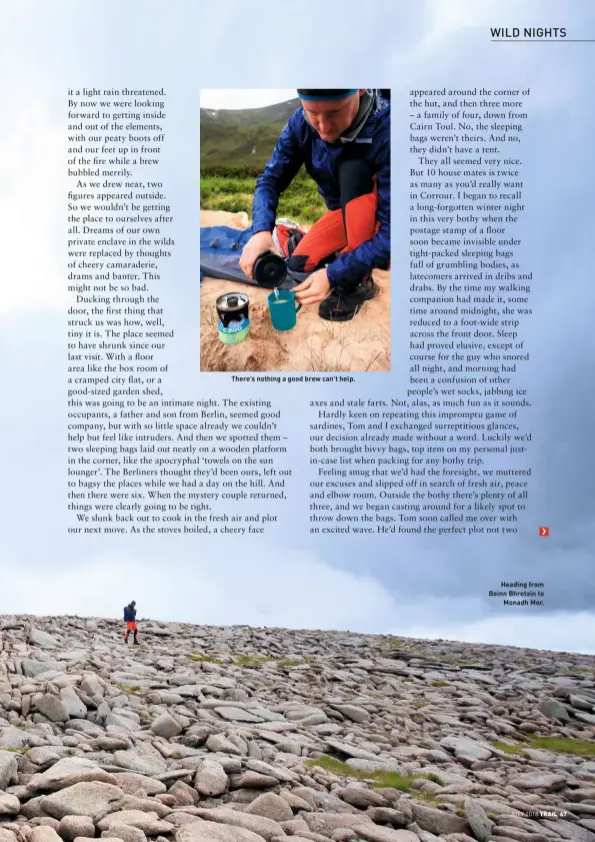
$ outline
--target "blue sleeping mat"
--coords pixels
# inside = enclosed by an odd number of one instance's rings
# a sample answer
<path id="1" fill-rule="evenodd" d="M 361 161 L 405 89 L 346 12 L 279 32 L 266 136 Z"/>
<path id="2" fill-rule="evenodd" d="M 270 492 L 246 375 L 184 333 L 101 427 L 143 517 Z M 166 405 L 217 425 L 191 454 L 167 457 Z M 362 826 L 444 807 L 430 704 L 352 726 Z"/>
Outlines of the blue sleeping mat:
<path id="1" fill-rule="evenodd" d="M 252 229 L 238 230 L 232 227 L 220 225 L 216 226 L 204 227 L 200 228 L 200 263 L 201 279 L 206 276 L 258 286 L 256 281 L 246 276 L 240 267 L 239 262 L 243 248 L 253 234 Z M 299 273 L 288 269 L 287 277 L 278 288 L 289 289 L 304 281 L 310 273 Z"/>

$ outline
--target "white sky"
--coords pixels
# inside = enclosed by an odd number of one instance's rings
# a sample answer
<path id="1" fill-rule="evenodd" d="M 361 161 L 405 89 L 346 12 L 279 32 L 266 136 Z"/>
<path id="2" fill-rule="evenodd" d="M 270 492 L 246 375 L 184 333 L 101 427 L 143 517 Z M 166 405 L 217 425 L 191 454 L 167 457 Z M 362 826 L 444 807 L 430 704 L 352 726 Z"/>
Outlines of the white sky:
<path id="1" fill-rule="evenodd" d="M 200 96 L 200 104 L 201 108 L 218 109 L 245 109 L 262 107 L 286 101 L 297 97 L 297 89 L 202 89 Z"/>

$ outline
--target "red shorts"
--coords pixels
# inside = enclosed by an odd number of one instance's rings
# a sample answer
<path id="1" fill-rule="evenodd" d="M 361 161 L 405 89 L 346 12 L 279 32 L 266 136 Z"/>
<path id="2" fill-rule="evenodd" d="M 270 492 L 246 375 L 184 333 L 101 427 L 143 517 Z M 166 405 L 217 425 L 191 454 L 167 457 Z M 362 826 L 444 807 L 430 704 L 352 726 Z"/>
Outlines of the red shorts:
<path id="1" fill-rule="evenodd" d="M 127 622 L 127 630 L 129 631 L 133 631 L 137 630 L 137 623 L 134 621 L 130 622 Z"/>

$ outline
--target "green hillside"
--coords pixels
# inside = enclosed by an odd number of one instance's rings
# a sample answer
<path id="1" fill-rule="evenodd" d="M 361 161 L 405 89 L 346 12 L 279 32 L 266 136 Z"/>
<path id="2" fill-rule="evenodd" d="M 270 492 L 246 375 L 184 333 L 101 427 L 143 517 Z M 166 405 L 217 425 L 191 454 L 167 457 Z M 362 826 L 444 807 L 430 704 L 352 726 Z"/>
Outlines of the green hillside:
<path id="1" fill-rule="evenodd" d="M 251 216 L 252 200 L 256 179 L 269 159 L 279 135 L 289 118 L 301 104 L 297 98 L 289 101 L 257 109 L 235 110 L 224 110 L 200 109 L 200 132 L 201 208 L 209 210 L 245 211 Z M 324 211 L 324 204 L 313 181 L 302 168 L 290 186 L 281 197 L 278 210 L 278 217 L 288 217 L 303 224 L 312 224 Z"/>
<path id="2" fill-rule="evenodd" d="M 234 110 L 221 110 L 200 109 L 200 155 L 201 173 L 208 175 L 224 173 L 230 174 L 257 175 L 261 172 L 269 157 L 280 133 L 289 118 L 301 104 L 298 98 L 286 102 L 256 109 Z"/>

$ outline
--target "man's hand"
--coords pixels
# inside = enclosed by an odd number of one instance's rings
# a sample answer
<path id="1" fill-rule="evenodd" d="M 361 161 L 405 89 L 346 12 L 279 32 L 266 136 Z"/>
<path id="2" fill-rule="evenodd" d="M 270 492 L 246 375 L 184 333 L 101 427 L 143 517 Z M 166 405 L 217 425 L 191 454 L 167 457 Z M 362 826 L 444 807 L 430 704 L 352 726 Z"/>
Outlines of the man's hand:
<path id="1" fill-rule="evenodd" d="M 331 289 L 327 274 L 326 268 L 324 268 L 312 273 L 304 282 L 293 288 L 297 301 L 303 305 L 318 303 L 327 297 Z"/>
<path id="2" fill-rule="evenodd" d="M 253 235 L 248 241 L 244 247 L 239 263 L 241 269 L 247 277 L 252 278 L 253 267 L 256 260 L 261 253 L 268 250 L 272 251 L 277 254 L 280 254 L 275 244 L 272 234 L 267 231 L 261 231 Z"/>

